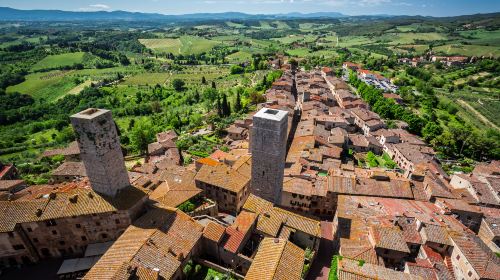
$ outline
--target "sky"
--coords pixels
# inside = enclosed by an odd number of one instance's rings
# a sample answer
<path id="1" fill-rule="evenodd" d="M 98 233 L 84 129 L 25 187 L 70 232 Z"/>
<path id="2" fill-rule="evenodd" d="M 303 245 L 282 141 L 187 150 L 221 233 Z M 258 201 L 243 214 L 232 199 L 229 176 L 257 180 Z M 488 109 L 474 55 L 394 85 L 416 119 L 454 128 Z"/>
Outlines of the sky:
<path id="1" fill-rule="evenodd" d="M 169 14 L 206 13 L 223 12 L 241 12 L 253 14 L 270 14 L 296 12 L 308 13 L 319 12 L 339 12 L 349 15 L 363 15 L 378 14 L 401 15 L 448 16 L 482 13 L 500 12 L 500 0 L 0 0 L 0 7 L 8 7 L 20 9 L 53 9 L 73 11 L 106 11 L 119 10 L 154 13 Z"/>

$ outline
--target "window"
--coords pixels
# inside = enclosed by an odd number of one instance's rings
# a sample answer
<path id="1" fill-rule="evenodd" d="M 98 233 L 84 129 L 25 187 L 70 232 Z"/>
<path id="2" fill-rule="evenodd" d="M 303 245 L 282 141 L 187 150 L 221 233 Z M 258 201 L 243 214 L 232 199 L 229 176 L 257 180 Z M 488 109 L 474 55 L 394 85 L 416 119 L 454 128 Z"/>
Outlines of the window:
<path id="1" fill-rule="evenodd" d="M 81 225 L 79 224 L 74 225 L 77 227 L 75 228 L 81 228 Z"/>
<path id="2" fill-rule="evenodd" d="M 460 259 L 460 255 L 457 255 L 456 258 L 458 261 Z"/>
<path id="3" fill-rule="evenodd" d="M 108 237 L 109 236 L 105 233 L 102 233 L 101 236 L 103 239 L 107 239 Z"/>
<path id="4" fill-rule="evenodd" d="M 11 238 L 15 237 L 14 236 L 13 232 L 8 232 L 8 236 Z"/>
<path id="5" fill-rule="evenodd" d="M 36 243 L 40 242 L 39 241 L 37 238 L 33 238 L 33 242 Z"/>
<path id="6" fill-rule="evenodd" d="M 20 244 L 18 245 L 13 245 L 13 249 L 16 250 L 22 250 L 26 248 L 22 245 Z"/>
<path id="7" fill-rule="evenodd" d="M 59 241 L 59 243 L 61 246 L 65 245 L 65 241 Z"/>
<path id="8" fill-rule="evenodd" d="M 55 230 L 53 230 L 52 233 L 53 235 L 57 235 L 57 231 Z"/>
<path id="9" fill-rule="evenodd" d="M 32 228 L 28 227 L 27 230 L 28 232 L 32 232 Z"/>
<path id="10" fill-rule="evenodd" d="M 86 241 L 87 240 L 86 236 L 81 236 L 82 241 Z"/>
<path id="11" fill-rule="evenodd" d="M 120 220 L 119 219 L 115 219 L 115 223 L 118 224 L 120 224 Z"/>
<path id="12" fill-rule="evenodd" d="M 472 276 L 472 272 L 470 270 L 468 273 L 469 278 L 470 277 Z"/>
<path id="13" fill-rule="evenodd" d="M 438 248 L 439 247 L 440 248 L 444 248 L 445 245 L 443 244 L 439 244 Z"/>

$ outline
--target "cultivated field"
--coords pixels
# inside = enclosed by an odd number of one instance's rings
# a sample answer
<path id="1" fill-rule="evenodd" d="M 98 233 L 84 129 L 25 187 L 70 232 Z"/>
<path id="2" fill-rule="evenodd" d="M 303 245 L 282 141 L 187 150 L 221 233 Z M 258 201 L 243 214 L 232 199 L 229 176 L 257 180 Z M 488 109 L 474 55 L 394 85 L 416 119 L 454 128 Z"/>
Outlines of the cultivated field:
<path id="1" fill-rule="evenodd" d="M 79 63 L 83 63 L 83 59 L 85 54 L 84 52 L 77 52 L 73 53 L 68 53 L 56 55 L 51 55 L 46 57 L 33 66 L 32 70 L 36 71 L 38 70 L 53 69 L 62 67 L 67 66 L 71 66 Z"/>

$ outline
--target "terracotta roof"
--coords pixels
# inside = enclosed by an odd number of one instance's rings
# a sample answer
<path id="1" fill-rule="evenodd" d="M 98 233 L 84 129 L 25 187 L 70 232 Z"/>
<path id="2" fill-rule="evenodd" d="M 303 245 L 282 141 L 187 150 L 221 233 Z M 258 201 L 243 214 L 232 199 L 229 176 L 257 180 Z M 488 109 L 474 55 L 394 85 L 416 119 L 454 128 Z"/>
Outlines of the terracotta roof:
<path id="1" fill-rule="evenodd" d="M 399 228 L 395 227 L 380 227 L 376 226 L 371 228 L 370 234 L 374 242 L 375 247 L 397 251 L 402 252 L 410 253 L 409 249 L 404 238 L 403 233 Z"/>
<path id="2" fill-rule="evenodd" d="M 413 275 L 406 273 L 397 271 L 380 266 L 367 263 L 360 266 L 358 261 L 346 258 L 342 258 L 344 259 L 338 261 L 338 280 L 345 280 L 380 279 L 389 280 L 425 280 L 419 276 Z"/>
<path id="3" fill-rule="evenodd" d="M 428 224 L 424 224 L 422 231 L 423 236 L 423 240 L 427 242 L 428 241 L 439 244 L 451 245 L 451 241 L 449 240 L 449 236 L 447 231 L 444 227 L 435 225 Z"/>
<path id="4" fill-rule="evenodd" d="M 379 265 L 383 265 L 383 259 L 378 257 L 376 252 L 370 243 L 366 240 L 355 240 L 340 238 L 340 245 L 339 254 L 345 257 L 357 260 L 362 260 L 368 263 Z"/>
<path id="5" fill-rule="evenodd" d="M 61 165 L 56 169 L 52 172 L 53 177 L 54 176 L 78 176 L 83 177 L 87 176 L 85 167 L 83 163 L 84 162 L 65 162 Z"/>
<path id="6" fill-rule="evenodd" d="M 92 269 L 87 273 L 84 279 L 129 279 L 134 270 L 140 267 L 152 268 L 156 268 L 160 277 L 164 279 L 169 279 L 181 268 L 181 264 L 189 255 L 198 242 L 202 235 L 203 227 L 197 223 L 190 217 L 181 211 L 174 208 L 162 207 L 155 207 L 139 219 L 123 233 Z"/>
<path id="7" fill-rule="evenodd" d="M 182 167 L 176 168 L 175 167 L 162 171 L 161 176 L 164 181 L 150 194 L 149 198 L 154 201 L 156 201 L 166 206 L 176 207 L 201 193 L 203 191 L 196 187 L 194 180 L 195 173 Z"/>
<path id="8" fill-rule="evenodd" d="M 55 185 L 44 189 L 35 197 L 28 195 L 14 201 L 0 201 L 0 232 L 5 232 L 12 231 L 16 224 L 68 217 L 110 212 L 129 209 L 141 201 L 146 195 L 146 191 L 132 186 L 124 189 L 114 198 L 110 199 L 102 196 L 91 189 L 87 180 L 82 181 Z"/>
<path id="9" fill-rule="evenodd" d="M 300 280 L 302 275 L 302 269 L 304 264 L 305 252 L 301 249 L 289 241 L 281 239 L 265 238 L 261 241 L 255 257 L 246 275 L 245 280 Z"/>
<path id="10" fill-rule="evenodd" d="M 206 226 L 203 232 L 203 237 L 216 243 L 219 243 L 223 237 L 225 232 L 225 227 L 216 222 L 210 221 Z"/>
<path id="11" fill-rule="evenodd" d="M 489 279 L 500 279 L 500 258 L 495 255 L 476 235 L 453 232 L 450 235 L 454 245 L 458 249 L 464 254 L 467 260 L 478 274 L 480 278 Z"/>
<path id="12" fill-rule="evenodd" d="M 320 222 L 316 220 L 302 216 L 286 210 L 277 207 L 273 207 L 271 203 L 265 200 L 251 194 L 245 203 L 243 209 L 259 214 L 257 225 L 257 230 L 273 237 L 277 237 L 282 226 L 285 225 L 293 229 L 301 231 L 310 235 L 320 237 Z"/>
<path id="13" fill-rule="evenodd" d="M 20 185 L 26 184 L 24 180 L 0 180 L 0 191 L 9 191 L 13 188 Z"/>
<path id="14" fill-rule="evenodd" d="M 237 193 L 241 191 L 244 187 L 248 185 L 250 181 L 250 171 L 249 167 L 250 157 L 246 157 L 244 162 L 239 164 L 237 167 L 233 166 L 233 168 L 226 165 L 225 164 L 213 166 L 207 165 L 203 165 L 197 174 L 195 178 L 198 181 Z"/>
<path id="15" fill-rule="evenodd" d="M 57 155 L 69 156 L 70 155 L 78 155 L 80 154 L 80 150 L 77 141 L 72 141 L 66 148 L 56 149 L 45 151 L 42 155 L 42 157 L 51 157 Z"/>
<path id="16" fill-rule="evenodd" d="M 255 222 L 257 218 L 257 214 L 243 210 L 239 213 L 234 222 L 231 226 L 232 227 L 239 231 L 244 232 L 248 231 L 252 226 Z"/>
<path id="17" fill-rule="evenodd" d="M 234 253 L 238 253 L 243 244 L 242 243 L 245 237 L 246 233 L 247 232 L 242 232 L 237 230 L 237 229 L 230 227 L 225 228 L 225 233 L 224 238 L 222 242 L 224 245 L 224 249 L 230 252 Z"/>

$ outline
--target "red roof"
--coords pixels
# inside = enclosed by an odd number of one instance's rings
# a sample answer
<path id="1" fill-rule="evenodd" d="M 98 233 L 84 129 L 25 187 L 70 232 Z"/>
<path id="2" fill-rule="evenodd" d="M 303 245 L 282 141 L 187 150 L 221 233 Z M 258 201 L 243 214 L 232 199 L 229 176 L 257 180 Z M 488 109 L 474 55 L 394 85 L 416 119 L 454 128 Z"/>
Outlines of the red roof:
<path id="1" fill-rule="evenodd" d="M 245 234 L 231 227 L 227 227 L 225 232 L 226 236 L 225 240 L 224 249 L 228 251 L 236 254 L 245 236 Z"/>
<path id="2" fill-rule="evenodd" d="M 0 170 L 0 178 L 4 177 L 13 167 L 13 165 L 7 165 L 3 166 L 2 170 Z"/>
<path id="3" fill-rule="evenodd" d="M 220 160 L 224 159 L 228 155 L 227 153 L 220 150 L 216 150 L 215 152 L 210 155 L 210 158 L 216 160 L 220 161 Z"/>
<path id="4" fill-rule="evenodd" d="M 324 73 L 331 73 L 333 70 L 331 68 L 327 67 L 323 67 L 322 70 Z"/>

